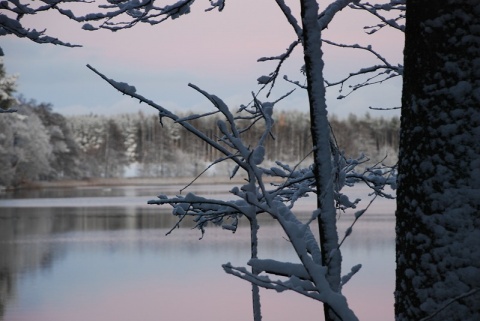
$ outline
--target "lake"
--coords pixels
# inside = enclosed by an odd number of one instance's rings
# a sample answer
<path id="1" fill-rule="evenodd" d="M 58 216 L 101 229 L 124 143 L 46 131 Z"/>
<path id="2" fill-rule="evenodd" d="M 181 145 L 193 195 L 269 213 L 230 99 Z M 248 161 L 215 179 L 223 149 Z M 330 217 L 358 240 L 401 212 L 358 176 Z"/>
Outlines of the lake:
<path id="1" fill-rule="evenodd" d="M 200 231 L 191 229 L 193 223 L 187 222 L 167 236 L 176 221 L 167 207 L 145 204 L 159 193 L 174 195 L 184 186 L 148 186 L 55 188 L 0 193 L 0 321 L 82 321 L 86 320 L 119 321 L 197 320 L 220 321 L 252 320 L 251 303 L 251 287 L 247 282 L 223 272 L 221 265 L 230 261 L 235 266 L 245 266 L 250 254 L 249 231 L 246 224 L 241 225 L 235 234 L 217 227 L 210 227 L 202 240 Z M 360 263 L 364 266 L 344 288 L 349 303 L 361 320 L 378 321 L 393 320 L 393 300 L 395 265 L 394 240 L 394 201 L 378 200 L 355 226 L 352 234 L 342 246 L 343 269 L 346 274 L 353 265 Z M 263 321 L 300 320 L 323 320 L 321 303 L 292 292 L 279 293 L 261 289 Z M 259 257 L 299 262 L 283 232 L 273 220 L 260 216 Z M 220 184 L 193 186 L 186 191 L 227 200 L 230 196 L 227 192 L 233 186 Z M 311 197 L 299 203 L 298 216 L 306 219 L 315 205 L 315 199 Z M 340 236 L 353 220 L 353 213 L 343 213 L 339 218 Z M 349 195 L 365 195 L 368 191 L 364 188 L 352 188 Z M 366 205 L 367 197 L 361 204 Z"/>

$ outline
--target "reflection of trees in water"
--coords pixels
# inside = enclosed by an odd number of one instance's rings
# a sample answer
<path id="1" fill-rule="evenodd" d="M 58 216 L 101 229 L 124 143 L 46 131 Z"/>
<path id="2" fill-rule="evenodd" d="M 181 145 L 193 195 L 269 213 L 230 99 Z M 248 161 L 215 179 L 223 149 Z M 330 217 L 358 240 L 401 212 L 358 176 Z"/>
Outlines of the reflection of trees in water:
<path id="1" fill-rule="evenodd" d="M 3 318 L 8 301 L 13 297 L 13 289 L 14 291 L 12 273 L 7 269 L 2 266 L 1 268 L 0 266 L 0 318 Z"/>
<path id="2" fill-rule="evenodd" d="M 42 270 L 50 268 L 55 260 L 55 256 L 60 256 L 63 251 L 54 251 L 48 243 L 42 242 L 29 241 L 28 238 L 35 235 L 36 236 L 48 235 L 52 229 L 52 221 L 48 219 L 39 219 L 34 217 L 22 215 L 15 210 L 3 207 L 1 217 L 0 234 L 0 316 L 3 316 L 8 303 L 13 300 L 16 295 L 16 275 L 23 274 L 38 269 Z M 39 214 L 40 218 L 44 211 L 44 209 L 31 209 Z"/>
<path id="3" fill-rule="evenodd" d="M 376 251 L 380 251 L 393 250 L 395 237 L 395 224 L 393 210 L 392 213 L 386 214 L 371 214 L 367 212 L 363 218 L 353 227 L 353 231 L 350 237 L 345 242 L 343 247 L 353 251 L 363 251 L 369 253 Z M 347 229 L 347 222 L 344 221 L 339 223 L 340 235 Z"/>
<path id="4" fill-rule="evenodd" d="M 354 225 L 352 234 L 350 235 L 342 246 L 343 250 L 351 251 L 355 252 L 360 251 L 370 253 L 377 251 L 389 251 L 393 252 L 395 236 L 394 225 L 395 225 L 393 209 L 391 213 L 378 214 L 366 213 L 365 216 Z M 269 251 L 276 249 L 278 252 L 279 244 L 278 246 L 279 238 L 284 238 L 285 235 L 281 228 L 271 218 L 259 219 L 260 229 L 259 233 L 260 243 L 260 247 L 263 247 Z M 341 216 L 338 221 L 338 225 L 339 235 L 342 236 L 353 220 L 353 215 L 346 213 Z M 310 212 L 299 213 L 300 220 L 307 221 L 311 214 Z M 284 242 L 289 242 L 285 238 Z"/>
<path id="5" fill-rule="evenodd" d="M 0 230 L 0 319 L 4 314 L 6 308 L 16 295 L 16 276 L 38 270 L 42 271 L 50 269 L 54 263 L 67 254 L 67 244 L 61 240 L 69 239 L 65 235 L 73 232 L 106 231 L 133 229 L 159 228 L 165 226 L 172 226 L 174 222 L 173 216 L 160 214 L 158 209 L 98 208 L 2 208 Z"/>
<path id="6" fill-rule="evenodd" d="M 201 232 L 190 229 L 196 224 L 187 218 L 181 224 L 182 229 L 164 238 L 165 233 L 173 227 L 177 220 L 171 213 L 168 207 L 153 206 L 144 208 L 84 207 L 60 208 L 1 208 L 0 221 L 0 318 L 4 315 L 5 310 L 16 295 L 18 275 L 38 271 L 48 270 L 67 254 L 72 245 L 104 246 L 117 248 L 132 247 L 140 251 L 147 250 L 168 257 L 180 252 L 195 255 L 200 247 L 216 252 L 226 251 L 238 259 L 249 247 L 249 239 L 248 222 L 241 222 L 240 227 L 235 234 L 219 229 L 209 229 L 202 240 L 198 242 Z M 343 246 L 343 250 L 370 252 L 391 249 L 394 245 L 394 216 L 390 214 L 366 215 L 354 228 L 354 232 Z M 260 255 L 267 255 L 277 258 L 295 258 L 283 233 L 271 218 L 260 216 Z M 340 221 L 340 233 L 345 230 L 351 221 L 348 214 L 342 214 Z M 311 212 L 305 211 L 304 215 L 307 220 Z"/>

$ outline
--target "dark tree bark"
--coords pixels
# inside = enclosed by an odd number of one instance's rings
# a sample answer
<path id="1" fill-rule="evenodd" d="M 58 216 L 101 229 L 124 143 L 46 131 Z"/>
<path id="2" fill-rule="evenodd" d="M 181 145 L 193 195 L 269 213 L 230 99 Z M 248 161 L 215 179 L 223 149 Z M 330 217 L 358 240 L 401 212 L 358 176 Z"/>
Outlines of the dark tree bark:
<path id="1" fill-rule="evenodd" d="M 321 214 L 317 217 L 319 233 L 322 264 L 328 268 L 326 278 L 332 290 L 339 291 L 342 258 L 338 244 L 338 235 L 336 227 L 336 214 L 334 202 L 332 183 L 332 159 L 330 147 L 330 130 L 327 115 L 323 74 L 324 63 L 322 59 L 323 53 L 321 49 L 321 29 L 317 21 L 318 13 L 318 3 L 314 0 L 301 0 L 301 12 L 303 31 L 303 41 L 305 68 L 306 71 L 311 123 L 311 132 L 314 151 L 314 172 L 317 191 L 317 207 Z M 324 315 L 326 321 L 335 321 L 340 319 L 329 305 L 324 302 Z"/>
<path id="2" fill-rule="evenodd" d="M 397 321 L 410 320 L 480 320 L 480 79 L 480 2 L 476 0 L 467 1 L 451 0 L 445 1 L 407 0 L 405 53 L 399 164 L 399 183 L 397 203 L 396 249 L 397 271 L 395 312 Z"/>

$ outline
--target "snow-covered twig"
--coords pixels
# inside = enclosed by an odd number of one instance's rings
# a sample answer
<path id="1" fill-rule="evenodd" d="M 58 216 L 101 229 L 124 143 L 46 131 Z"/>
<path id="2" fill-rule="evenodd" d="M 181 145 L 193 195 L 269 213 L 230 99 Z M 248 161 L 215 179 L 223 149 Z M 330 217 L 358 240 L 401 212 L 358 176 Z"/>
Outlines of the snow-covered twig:
<path id="1" fill-rule="evenodd" d="M 301 85 L 299 81 L 294 81 L 289 79 L 287 75 L 284 75 L 283 79 L 286 81 L 291 83 L 301 88 L 306 90 L 307 88 L 307 86 L 303 84 L 302 83 Z"/>
<path id="2" fill-rule="evenodd" d="M 269 76 L 262 76 L 257 79 L 258 83 L 262 85 L 258 92 L 259 93 L 270 83 L 270 87 L 266 96 L 269 97 L 274 87 L 277 78 L 280 72 L 280 70 L 283 64 L 290 56 L 295 48 L 300 42 L 298 39 L 290 44 L 285 53 L 281 55 L 272 57 L 262 57 L 256 61 L 261 62 L 273 60 L 278 60 L 278 63 L 274 71 L 269 74 Z"/>
<path id="3" fill-rule="evenodd" d="M 319 14 L 318 21 L 319 26 L 321 30 L 322 30 L 328 27 L 329 23 L 332 21 L 336 14 L 348 6 L 352 3 L 356 3 L 360 0 L 336 0 L 330 4 Z"/>
<path id="4" fill-rule="evenodd" d="M 0 113 L 14 113 L 18 111 L 17 109 L 7 109 L 5 110 L 0 108 Z"/>
<path id="5" fill-rule="evenodd" d="M 43 11 L 46 11 L 54 8 L 59 1 L 50 1 L 53 3 L 47 4 L 43 3 L 36 7 L 31 5 L 31 1 L 28 0 L 29 4 L 25 4 L 20 1 L 0 1 L 0 8 L 3 12 L 0 15 L 0 36 L 8 35 L 10 34 L 20 38 L 26 38 L 34 42 L 42 44 L 49 43 L 69 47 L 80 47 L 80 45 L 62 41 L 57 38 L 47 35 L 45 30 L 38 30 L 25 27 L 22 23 L 22 18 L 26 15 L 33 15 Z M 77 1 L 81 3 L 86 1 Z M 16 17 L 11 17 L 12 15 Z"/>
<path id="6" fill-rule="evenodd" d="M 392 110 L 400 109 L 403 107 L 390 107 L 386 108 L 374 107 L 369 106 L 368 108 L 372 110 L 381 110 L 379 111 Z"/>
<path id="7" fill-rule="evenodd" d="M 259 213 L 266 212 L 279 221 L 298 255 L 313 286 L 308 287 L 314 292 L 306 295 L 317 297 L 332 292 L 325 278 L 325 267 L 321 266 L 320 251 L 318 244 L 309 228 L 308 224 L 301 223 L 289 208 L 281 200 L 281 195 L 284 195 L 285 188 L 293 185 L 284 185 L 284 188 L 269 191 L 263 181 L 264 170 L 259 167 L 263 160 L 264 150 L 263 146 L 273 125 L 272 114 L 274 103 L 262 102 L 255 98 L 255 114 L 264 120 L 264 130 L 257 142 L 258 146 L 250 147 L 244 144 L 237 129 L 237 120 L 220 99 L 194 86 L 200 92 L 210 100 L 226 119 L 230 128 L 222 120 L 217 123 L 223 135 L 222 140 L 228 142 L 233 151 L 225 152 L 225 158 L 229 157 L 245 170 L 248 176 L 247 183 L 240 189 L 233 189 L 232 193 L 240 198 L 230 201 L 223 201 L 201 197 L 190 193 L 185 196 L 170 197 L 163 195 L 147 203 L 156 205 L 170 204 L 173 208 L 173 213 L 179 217 L 179 221 L 169 232 L 178 227 L 180 223 L 188 216 L 194 217 L 195 227 L 201 230 L 203 236 L 208 223 L 223 225 L 226 229 L 235 231 L 239 218 L 243 216 L 254 222 Z M 95 72 L 118 90 L 125 94 L 144 102 L 157 109 L 165 117 L 169 117 L 188 130 L 218 149 L 221 145 L 213 141 L 204 134 L 200 133 L 188 123 L 189 118 L 180 119 L 162 107 L 150 101 L 137 93 L 133 86 L 110 79 L 89 66 Z M 350 309 L 342 303 L 336 312 L 342 315 L 346 313 L 346 320 L 353 320 Z M 261 279 L 258 275 L 259 266 L 253 266 L 249 277 Z M 289 285 L 285 282 L 284 287 L 305 294 L 305 291 Z M 267 284 L 253 283 L 269 288 Z M 281 284 L 271 281 L 271 286 Z M 252 228 L 252 233 L 256 234 L 256 230 Z M 224 222 L 225 218 L 232 222 Z"/>
<path id="8" fill-rule="evenodd" d="M 107 2 L 94 0 L 52 0 L 46 1 L 17 0 L 13 1 L 0 1 L 0 36 L 10 34 L 23 38 L 27 38 L 38 43 L 47 43 L 69 47 L 79 47 L 80 45 L 63 41 L 46 34 L 46 30 L 39 30 L 27 28 L 22 22 L 23 17 L 37 15 L 47 11 L 54 11 L 75 21 L 83 24 L 82 29 L 89 31 L 104 29 L 115 31 L 132 28 L 140 23 L 155 25 L 170 19 L 174 19 L 189 13 L 194 0 L 181 0 L 171 1 L 171 5 L 162 2 L 161 6 L 156 5 L 157 0 L 124 0 Z M 225 5 L 225 0 L 210 0 L 210 7 L 204 11 L 210 11 L 216 8 L 221 12 Z M 79 8 L 90 13 L 84 14 L 78 14 Z M 68 6 L 73 2 L 76 6 Z M 79 3 L 84 6 L 78 7 Z"/>
<path id="9" fill-rule="evenodd" d="M 83 29 L 90 31 L 100 29 L 106 29 L 114 31 L 131 28 L 139 23 L 146 23 L 151 25 L 155 25 L 163 22 L 170 18 L 175 19 L 183 15 L 190 13 L 190 7 L 195 0 L 182 0 L 172 4 L 160 7 L 154 5 L 156 0 L 137 0 L 133 1 L 122 1 L 108 5 L 99 5 L 98 7 L 101 11 L 96 13 L 92 13 L 82 16 L 77 16 L 70 10 L 56 8 L 60 13 L 77 22 L 85 22 Z M 89 22 L 102 22 L 95 26 Z"/>
<path id="10" fill-rule="evenodd" d="M 293 28 L 299 40 L 300 38 L 301 40 L 303 31 L 302 30 L 296 19 L 292 13 L 290 7 L 286 4 L 284 0 L 275 0 L 277 4 L 281 10 L 284 14 L 287 20 Z"/>
<path id="11" fill-rule="evenodd" d="M 225 0 L 209 0 L 211 5 L 211 7 L 204 10 L 207 11 L 211 11 L 215 9 L 216 8 L 218 8 L 218 11 L 222 12 L 225 6 Z"/>
<path id="12" fill-rule="evenodd" d="M 179 196 L 170 198 L 166 195 L 159 195 L 157 199 L 148 201 L 148 204 L 162 205 L 169 204 L 173 207 L 173 214 L 179 217 L 178 221 L 172 229 L 166 234 L 169 234 L 174 228 L 179 227 L 180 222 L 187 216 L 193 216 L 196 224 L 193 228 L 197 228 L 202 232 L 202 238 L 205 232 L 205 228 L 209 222 L 219 225 L 224 224 L 224 219 L 228 218 L 237 221 L 239 216 L 244 215 L 248 217 L 252 217 L 251 211 L 246 203 L 240 200 L 224 202 L 226 201 L 208 199 L 190 193 L 185 196 Z M 227 224 L 229 230 L 236 231 L 236 224 Z M 235 225 L 235 230 L 230 227 Z M 257 213 L 253 213 L 255 216 Z"/>
<path id="13" fill-rule="evenodd" d="M 241 170 L 246 177 L 245 184 L 230 191 L 235 200 L 225 201 L 210 199 L 193 194 L 171 197 L 162 194 L 155 200 L 151 200 L 148 204 L 169 205 L 173 206 L 173 214 L 180 218 L 174 229 L 187 217 L 192 217 L 196 228 L 200 229 L 203 235 L 208 224 L 222 225 L 226 230 L 235 231 L 238 225 L 238 220 L 244 217 L 250 221 L 251 243 L 251 273 L 243 268 L 235 268 L 228 264 L 224 266 L 226 271 L 251 282 L 254 286 L 254 301 L 258 299 L 258 286 L 279 290 L 289 289 L 324 302 L 328 320 L 357 320 L 340 291 L 341 287 L 359 269 L 354 267 L 351 272 L 342 278 L 340 247 L 361 214 L 357 215 L 345 237 L 339 242 L 337 230 L 337 211 L 356 207 L 359 200 L 350 201 L 341 191 L 342 187 L 363 180 L 370 183 L 375 195 L 382 195 L 382 185 L 389 180 L 381 180 L 382 171 L 372 170 L 359 174 L 353 170 L 362 161 L 346 159 L 333 142 L 326 114 L 325 93 L 320 35 L 321 30 L 327 26 L 335 14 L 353 1 L 337 0 L 318 17 L 318 3 L 314 0 L 303 0 L 301 10 L 303 27 L 301 39 L 293 42 L 281 56 L 259 58 L 259 61 L 278 60 L 276 71 L 257 79 L 264 89 L 270 83 L 269 96 L 283 64 L 300 42 L 304 47 L 308 94 L 311 109 L 314 164 L 306 168 L 292 168 L 277 162 L 278 167 L 263 168 L 266 142 L 272 135 L 274 102 L 263 102 L 254 94 L 251 105 L 239 108 L 249 116 L 236 116 L 220 98 L 205 91 L 194 85 L 189 85 L 209 100 L 222 118 L 217 121 L 217 127 L 221 134 L 215 140 L 191 125 L 190 121 L 206 115 L 197 115 L 181 118 L 137 93 L 135 87 L 108 78 L 89 66 L 97 74 L 122 93 L 145 103 L 158 110 L 161 117 L 170 118 L 224 155 L 220 160 L 232 160 L 236 165 L 231 177 Z M 267 213 L 279 223 L 298 256 L 302 266 L 257 259 L 257 215 L 261 213 Z M 174 18 L 181 14 L 188 13 L 190 1 L 177 1 L 175 5 L 158 8 L 152 7 L 145 11 L 130 11 L 135 19 L 150 16 L 154 10 L 160 10 L 164 15 L 159 19 Z M 302 223 L 295 214 L 294 202 L 312 192 L 317 199 L 317 208 L 307 223 Z M 263 126 L 254 144 L 245 142 L 242 135 L 254 126 Z M 361 70 L 363 74 L 382 69 L 394 69 L 381 55 L 375 55 L 382 63 L 382 67 Z M 284 180 L 272 189 L 264 182 L 265 174 Z M 298 34 L 299 30 L 282 0 L 277 1 Z M 320 241 L 316 239 L 309 227 L 314 220 L 319 223 Z M 120 29 L 123 24 L 106 21 L 103 26 Z M 273 281 L 268 275 L 278 275 L 289 278 L 285 281 Z M 375 54 L 371 49 L 358 46 L 354 49 L 363 49 Z M 211 2 L 212 6 L 224 5 L 224 2 Z M 246 119 L 253 121 L 251 125 L 242 125 Z"/>
<path id="14" fill-rule="evenodd" d="M 180 193 L 184 192 L 182 191 L 184 190 L 191 186 L 194 182 L 206 173 L 209 169 L 222 162 L 228 160 L 232 158 L 233 156 L 229 157 L 222 157 L 218 159 L 215 160 L 211 163 L 202 171 L 190 182 L 181 189 L 180 188 Z"/>
<path id="15" fill-rule="evenodd" d="M 304 280 L 299 279 L 295 276 L 291 276 L 287 281 L 271 280 L 268 276 L 264 275 L 257 275 L 252 273 L 248 271 L 242 267 L 235 267 L 230 264 L 232 263 L 227 263 L 222 266 L 225 272 L 262 287 L 268 289 L 276 290 L 278 292 L 282 292 L 286 290 L 291 290 L 311 298 L 319 301 L 323 301 L 323 297 L 316 292 L 316 288 L 311 282 Z"/>
<path id="16" fill-rule="evenodd" d="M 266 273 L 289 277 L 295 276 L 301 279 L 308 280 L 312 280 L 302 264 L 296 264 L 288 262 L 282 262 L 270 259 L 251 259 L 247 264 L 251 266 L 256 268 L 259 273 Z"/>
<path id="17" fill-rule="evenodd" d="M 349 48 L 367 51 L 376 57 L 383 64 L 362 68 L 357 71 L 352 73 L 338 81 L 332 82 L 325 81 L 327 86 L 330 87 L 340 85 L 339 93 L 343 91 L 343 87 L 346 82 L 352 78 L 373 73 L 375 74 L 364 81 L 350 86 L 351 90 L 347 94 L 338 96 L 339 99 L 345 98 L 358 89 L 368 86 L 381 83 L 388 80 L 402 75 L 403 71 L 403 67 L 399 65 L 395 66 L 391 64 L 381 55 L 370 46 L 363 46 L 356 44 L 353 45 L 341 44 L 324 39 L 321 39 L 324 43 L 342 48 Z M 380 77 L 384 77 L 378 80 L 376 79 Z"/>
<path id="18" fill-rule="evenodd" d="M 166 117 L 176 121 L 180 120 L 180 117 L 179 117 L 163 107 L 144 97 L 138 94 L 132 90 L 127 90 L 124 88 L 136 88 L 125 83 L 119 82 L 109 78 L 88 64 L 87 67 L 106 81 L 116 89 L 121 92 L 146 104 L 158 110 L 161 117 Z M 209 137 L 204 133 L 200 131 L 188 122 L 184 121 L 180 121 L 180 125 L 190 132 L 198 137 L 226 156 L 229 157 L 241 167 L 244 167 L 244 164 L 228 149 Z"/>
<path id="19" fill-rule="evenodd" d="M 351 268 L 351 271 L 347 274 L 343 276 L 342 277 L 341 283 L 341 287 L 342 289 L 344 285 L 360 270 L 362 266 L 361 264 L 357 264 Z"/>
<path id="20" fill-rule="evenodd" d="M 362 46 L 358 44 L 356 44 L 350 45 L 337 43 L 323 38 L 322 41 L 323 42 L 330 45 L 342 48 L 347 48 L 364 50 L 367 51 L 373 55 L 379 60 L 382 62 L 385 67 L 391 69 L 391 70 L 401 74 L 402 68 L 398 66 L 394 66 L 389 63 L 386 58 L 385 58 L 376 51 L 373 49 L 371 45 L 366 46 Z"/>
<path id="21" fill-rule="evenodd" d="M 367 2 L 365 3 L 358 2 L 350 5 L 351 8 L 356 9 L 363 10 L 373 15 L 382 22 L 374 26 L 367 26 L 363 29 L 370 30 L 366 33 L 372 34 L 378 31 L 387 26 L 388 26 L 403 32 L 405 31 L 405 26 L 402 24 L 398 22 L 405 19 L 406 1 L 404 0 L 392 0 L 387 3 L 383 4 L 371 4 Z M 388 18 L 384 16 L 381 12 L 388 12 L 391 11 L 401 11 L 396 17 L 392 18 Z"/>

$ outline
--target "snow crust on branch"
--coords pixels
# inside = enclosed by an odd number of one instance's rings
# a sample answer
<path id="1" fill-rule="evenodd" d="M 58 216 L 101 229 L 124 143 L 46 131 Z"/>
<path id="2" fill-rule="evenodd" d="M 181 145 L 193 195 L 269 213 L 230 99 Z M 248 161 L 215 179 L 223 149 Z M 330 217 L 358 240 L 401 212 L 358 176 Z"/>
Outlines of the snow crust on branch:
<path id="1" fill-rule="evenodd" d="M 325 277 L 327 268 L 321 264 L 321 254 L 318 242 L 310 229 L 309 224 L 322 213 L 317 211 L 312 214 L 312 220 L 306 223 L 299 222 L 294 212 L 296 201 L 313 193 L 318 193 L 313 172 L 314 166 L 302 167 L 298 165 L 293 168 L 278 161 L 276 166 L 262 167 L 265 151 L 264 143 L 274 125 L 272 117 L 276 102 L 265 102 L 255 99 L 254 104 L 249 107 L 241 106 L 241 112 L 235 115 L 220 98 L 207 92 L 192 84 L 188 85 L 206 98 L 224 118 L 216 123 L 222 135 L 215 140 L 195 128 L 189 121 L 214 114 L 210 113 L 181 118 L 137 93 L 134 86 L 114 80 L 104 75 L 89 65 L 88 67 L 117 90 L 157 109 L 162 117 L 169 118 L 195 135 L 223 154 L 216 162 L 232 161 L 236 164 L 238 171 L 243 171 L 247 178 L 247 184 L 231 189 L 232 199 L 227 201 L 207 198 L 190 193 L 173 197 L 166 195 L 159 195 L 157 199 L 150 200 L 147 204 L 158 205 L 171 205 L 173 215 L 178 216 L 178 221 L 167 234 L 172 232 L 188 217 L 192 217 L 203 238 L 209 224 L 218 225 L 231 232 L 235 232 L 242 217 L 254 222 L 258 214 L 267 213 L 279 222 L 299 257 L 301 264 L 253 258 L 248 263 L 256 273 L 249 272 L 244 268 L 235 268 L 228 264 L 224 265 L 225 271 L 259 286 L 280 291 L 288 289 L 327 303 L 344 314 L 344 320 L 357 320 L 350 312 L 344 297 L 330 288 Z M 374 195 L 386 196 L 382 187 L 393 182 L 394 171 L 380 164 L 361 172 L 356 172 L 355 168 L 366 160 L 363 155 L 357 159 L 348 159 L 338 150 L 333 158 L 335 170 L 331 177 L 335 191 L 336 209 L 343 210 L 356 207 L 359 200 L 351 201 L 341 191 L 344 186 L 351 186 L 357 182 L 364 182 L 371 186 Z M 245 143 L 242 138 L 242 134 L 246 129 L 241 127 L 247 119 L 257 126 L 263 123 L 263 130 L 255 146 Z M 264 177 L 275 177 L 283 182 L 267 186 L 264 182 Z M 351 272 L 342 279 L 344 284 L 355 273 Z M 272 276 L 288 277 L 285 281 L 273 280 Z M 361 217 L 361 214 L 355 216 L 355 221 Z"/>
<path id="2" fill-rule="evenodd" d="M 191 85 L 211 102 L 224 117 L 226 121 L 219 121 L 218 125 L 224 136 L 218 140 L 234 151 L 225 148 L 221 149 L 225 156 L 217 161 L 234 160 L 238 167 L 246 172 L 249 183 L 239 188 L 232 189 L 233 201 L 224 201 L 206 198 L 189 193 L 185 196 L 170 197 L 163 195 L 147 203 L 159 205 L 172 205 L 173 213 L 179 218 L 178 222 L 168 233 L 172 232 L 187 217 L 192 217 L 203 237 L 209 223 L 220 226 L 234 233 L 242 216 L 252 221 L 259 213 L 267 213 L 278 220 L 298 254 L 302 264 L 297 266 L 287 262 L 282 263 L 267 260 L 253 259 L 248 263 L 255 269 L 268 274 L 263 276 L 252 273 L 244 273 L 246 270 L 224 265 L 225 271 L 249 281 L 259 286 L 281 290 L 289 289 L 315 299 L 337 306 L 343 301 L 325 287 L 324 268 L 321 264 L 319 245 L 308 224 L 301 223 L 292 211 L 297 200 L 311 193 L 316 193 L 313 167 L 301 168 L 292 168 L 279 162 L 277 167 L 261 168 L 265 151 L 263 145 L 253 146 L 245 145 L 241 138 L 242 129 L 238 127 L 239 121 L 244 120 L 245 116 L 234 116 L 223 101 L 218 97 Z M 350 186 L 359 181 L 367 182 L 375 193 L 382 195 L 382 184 L 393 181 L 382 177 L 388 172 L 377 169 L 368 169 L 362 174 L 354 171 L 355 167 L 363 162 L 363 157 L 356 160 L 346 159 L 341 153 L 337 153 L 337 160 L 335 180 L 337 205 L 339 209 L 354 208 L 359 201 L 350 202 L 348 197 L 340 192 L 344 186 Z M 150 105 L 160 111 L 162 116 L 171 118 L 216 148 L 220 148 L 220 144 L 198 132 L 187 122 L 202 115 L 180 118 L 136 93 L 131 85 L 108 78 L 93 68 L 89 67 L 118 90 Z M 267 137 L 274 123 L 272 117 L 274 103 L 263 103 L 258 100 L 250 109 L 244 109 L 252 119 L 263 119 L 265 127 L 263 137 Z M 263 181 L 263 176 L 282 178 L 284 182 L 272 185 L 273 189 L 267 189 Z M 286 281 L 272 281 L 269 275 L 286 275 L 290 278 Z"/>
<path id="3" fill-rule="evenodd" d="M 254 93 L 252 103 L 247 106 L 241 106 L 238 113 L 234 114 L 222 99 L 192 84 L 188 85 L 209 100 L 217 113 L 223 117 L 216 124 L 221 136 L 212 138 L 192 125 L 192 120 L 214 114 L 209 113 L 181 118 L 137 93 L 134 86 L 111 79 L 89 66 L 96 73 L 119 91 L 151 106 L 159 111 L 160 121 L 166 116 L 195 135 L 222 154 L 214 163 L 232 161 L 236 164 L 231 176 L 246 175 L 246 184 L 231 189 L 232 199 L 227 201 L 202 197 L 191 193 L 173 196 L 161 195 L 147 203 L 158 205 L 170 205 L 178 221 L 167 234 L 172 232 L 188 217 L 192 218 L 203 237 L 209 224 L 218 225 L 231 232 L 235 232 L 241 219 L 245 218 L 250 222 L 251 230 L 252 257 L 247 264 L 253 269 L 249 271 L 244 267 L 233 267 L 229 262 L 222 267 L 226 272 L 246 280 L 256 286 L 279 291 L 290 290 L 325 303 L 343 320 L 357 320 L 340 289 L 360 269 L 360 265 L 355 265 L 350 272 L 340 278 L 341 261 L 340 247 L 354 231 L 354 225 L 363 215 L 376 197 L 391 197 L 383 188 L 388 185 L 395 187 L 396 169 L 379 163 L 361 172 L 356 171 L 357 166 L 366 161 L 362 155 L 356 159 L 347 158 L 336 144 L 326 119 L 325 92 L 322 70 L 323 62 L 315 50 L 321 47 L 320 37 L 314 36 L 309 38 L 300 27 L 285 2 L 278 0 L 277 3 L 296 33 L 298 39 L 292 42 L 283 54 L 260 58 L 259 61 L 277 61 L 277 67 L 271 74 L 260 76 L 257 80 L 263 89 L 270 84 L 269 96 L 284 62 L 298 45 L 302 44 L 311 65 L 307 66 L 307 86 L 298 86 L 307 89 L 312 96 L 311 103 L 317 107 L 312 109 L 312 117 L 319 117 L 325 122 L 317 122 L 314 134 L 321 138 L 314 147 L 315 160 L 313 166 L 301 167 L 299 163 L 293 168 L 280 162 L 275 166 L 263 167 L 265 148 L 264 142 L 271 137 L 274 107 L 279 100 L 272 102 L 261 102 Z M 153 0 L 147 8 L 134 7 L 146 3 L 138 1 L 125 1 L 122 6 L 104 7 L 115 12 L 129 13 L 131 20 L 126 22 L 103 21 L 98 27 L 85 23 L 84 28 L 91 30 L 99 27 L 114 30 L 128 28 L 139 22 L 155 24 L 170 18 L 174 19 L 189 12 L 192 1 L 180 1 L 161 7 L 153 7 Z M 300 264 L 258 258 L 256 246 L 258 229 L 257 218 L 258 214 L 266 214 L 278 221 L 298 256 Z M 326 28 L 337 12 L 358 1 L 336 0 L 319 15 L 317 1 L 302 1 L 302 10 L 308 13 L 308 18 L 302 17 L 303 29 L 314 29 L 314 35 L 318 35 L 321 29 Z M 360 181 L 371 188 L 373 197 L 366 207 L 356 211 L 343 239 L 339 242 L 336 227 L 336 213 L 359 207 L 360 199 L 351 200 L 342 190 L 345 186 L 351 186 Z M 358 45 L 339 45 L 345 47 L 370 51 L 381 61 L 381 65 L 364 68 L 350 75 L 340 84 L 357 75 L 385 69 L 401 74 L 401 66 L 393 66 L 371 48 Z M 313 194 L 319 200 L 319 208 L 312 212 L 309 222 L 301 222 L 295 214 L 295 205 L 298 200 Z M 319 242 L 311 231 L 310 223 L 320 220 L 327 224 L 324 230 L 329 236 L 321 244 L 328 243 L 327 250 L 322 253 Z M 241 135 L 254 126 L 263 126 L 257 142 L 247 144 Z M 102 19 L 101 15 L 86 17 L 76 17 L 65 11 L 63 12 L 75 20 Z M 224 1 L 210 1 L 212 8 L 224 9 Z M 268 185 L 264 182 L 266 177 L 274 177 L 278 183 Z M 331 282 L 331 277 L 338 272 L 339 286 Z M 251 124 L 244 128 L 245 120 L 251 120 Z M 329 165 L 319 170 L 319 164 Z"/>
<path id="4" fill-rule="evenodd" d="M 60 45 L 68 47 L 80 47 L 80 45 L 72 44 L 71 43 L 62 41 L 57 38 L 46 35 L 46 30 L 39 31 L 35 29 L 32 29 L 24 27 L 19 19 L 11 18 L 4 14 L 0 13 L 0 36 L 3 36 L 11 34 L 16 36 L 20 38 L 26 38 L 37 43 L 43 44 L 48 43 L 56 45 Z M 25 9 L 21 10 L 26 12 L 17 14 L 22 17 L 25 13 L 29 13 L 32 11 Z M 2 1 L 0 9 L 9 8 L 7 4 L 6 8 L 4 3 L 7 1 Z M 20 5 L 19 8 L 25 8 L 25 6 Z"/>
<path id="5" fill-rule="evenodd" d="M 139 23 L 146 23 L 152 25 L 158 24 L 168 19 L 176 19 L 189 13 L 194 0 L 183 0 L 173 1 L 169 4 L 155 5 L 161 1 L 151 0 L 118 0 L 105 2 L 96 0 L 48 0 L 34 2 L 29 0 L 16 0 L 14 1 L 0 1 L 0 36 L 11 34 L 21 38 L 26 38 L 38 43 L 47 43 L 69 47 L 79 47 L 80 45 L 63 41 L 46 34 L 46 30 L 39 31 L 35 29 L 26 28 L 22 22 L 25 17 L 42 14 L 47 11 L 55 11 L 59 14 L 65 16 L 74 21 L 83 23 L 82 30 L 92 31 L 100 29 L 107 29 L 113 31 L 131 28 Z M 214 9 L 223 10 L 225 6 L 225 0 L 210 1 L 210 6 L 204 10 L 209 11 Z M 69 6 L 71 3 L 82 4 L 81 10 L 87 9 L 89 13 L 80 15 L 75 12 L 78 7 Z"/>

